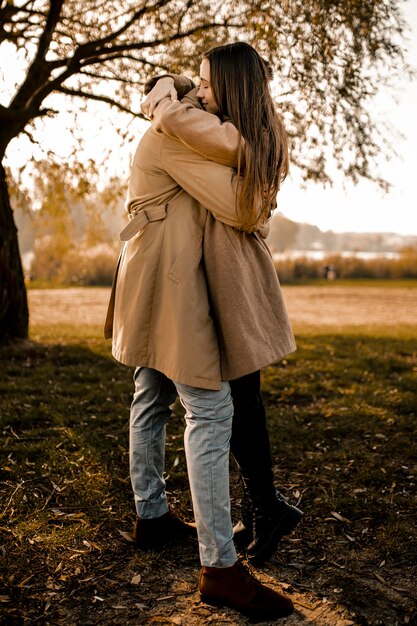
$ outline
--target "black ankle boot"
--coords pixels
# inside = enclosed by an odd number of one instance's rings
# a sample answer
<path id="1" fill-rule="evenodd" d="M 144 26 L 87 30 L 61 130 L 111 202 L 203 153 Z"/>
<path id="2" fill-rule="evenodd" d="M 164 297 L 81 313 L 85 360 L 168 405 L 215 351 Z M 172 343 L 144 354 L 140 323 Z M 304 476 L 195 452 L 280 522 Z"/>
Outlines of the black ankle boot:
<path id="1" fill-rule="evenodd" d="M 254 565 L 260 565 L 272 556 L 283 536 L 291 533 L 300 521 L 303 514 L 297 507 L 290 505 L 282 494 L 276 492 L 275 496 L 268 502 L 263 501 L 258 497 L 252 498 L 253 514 L 253 540 L 247 547 L 247 558 Z"/>
<path id="2" fill-rule="evenodd" d="M 243 496 L 241 506 L 241 519 L 233 528 L 233 538 L 237 546 L 242 549 L 246 549 L 253 540 L 253 508 L 251 499 L 248 490 L 243 486 Z"/>

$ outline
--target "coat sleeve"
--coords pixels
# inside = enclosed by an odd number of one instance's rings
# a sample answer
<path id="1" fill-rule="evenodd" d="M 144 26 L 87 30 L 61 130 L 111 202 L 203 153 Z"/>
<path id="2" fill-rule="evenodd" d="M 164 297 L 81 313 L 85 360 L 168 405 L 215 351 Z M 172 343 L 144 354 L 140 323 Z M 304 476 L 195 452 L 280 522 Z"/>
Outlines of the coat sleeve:
<path id="1" fill-rule="evenodd" d="M 253 229 L 248 230 L 243 227 L 237 211 L 236 191 L 239 196 L 239 178 L 232 168 L 211 161 L 187 147 L 181 142 L 165 136 L 161 147 L 161 157 L 163 168 L 184 190 L 197 200 L 200 204 L 211 212 L 216 219 L 228 225 L 251 233 Z"/>
<path id="2" fill-rule="evenodd" d="M 236 168 L 238 163 L 239 134 L 236 128 L 232 123 L 227 121 L 223 122 L 215 115 L 204 111 L 201 107 L 196 97 L 197 90 L 193 89 L 180 101 L 171 101 L 168 97 L 161 101 L 154 110 L 152 122 L 152 127 L 156 130 L 181 141 L 188 147 L 206 158 L 221 164 Z M 244 143 L 241 139 L 242 151 L 243 156 Z"/>
<path id="3" fill-rule="evenodd" d="M 194 82 L 190 79 L 184 76 L 168 73 L 149 78 L 146 82 L 144 88 L 144 94 L 147 95 L 152 89 L 155 85 L 159 79 L 166 77 L 170 77 L 174 79 L 174 86 L 177 92 L 179 99 L 182 99 L 188 92 L 192 90 L 195 86 Z"/>

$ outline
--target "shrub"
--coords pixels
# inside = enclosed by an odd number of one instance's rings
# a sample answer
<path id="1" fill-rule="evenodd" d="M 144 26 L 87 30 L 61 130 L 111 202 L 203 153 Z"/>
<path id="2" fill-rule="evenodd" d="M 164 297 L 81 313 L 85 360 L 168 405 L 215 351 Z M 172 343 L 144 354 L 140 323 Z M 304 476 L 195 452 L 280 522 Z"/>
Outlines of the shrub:
<path id="1" fill-rule="evenodd" d="M 319 260 L 305 256 L 293 258 L 283 258 L 275 261 L 275 266 L 279 277 L 282 282 L 288 282 L 314 278 L 323 278 L 323 271 L 326 266 L 334 266 L 336 271 L 336 277 L 344 279 L 367 278 L 388 279 L 411 278 L 417 278 L 417 249 L 413 248 L 404 249 L 399 258 L 391 258 L 384 256 L 371 259 L 366 259 L 355 256 L 344 256 L 340 254 L 330 254 Z"/>
<path id="2" fill-rule="evenodd" d="M 86 245 L 76 246 L 74 244 L 64 245 L 51 236 L 46 236 L 36 242 L 34 250 L 34 256 L 31 267 L 30 278 L 37 280 L 45 280 L 56 284 L 65 285 L 105 286 L 111 285 L 115 269 L 118 251 L 118 245 L 110 244 L 99 244 L 93 247 L 87 247 Z"/>

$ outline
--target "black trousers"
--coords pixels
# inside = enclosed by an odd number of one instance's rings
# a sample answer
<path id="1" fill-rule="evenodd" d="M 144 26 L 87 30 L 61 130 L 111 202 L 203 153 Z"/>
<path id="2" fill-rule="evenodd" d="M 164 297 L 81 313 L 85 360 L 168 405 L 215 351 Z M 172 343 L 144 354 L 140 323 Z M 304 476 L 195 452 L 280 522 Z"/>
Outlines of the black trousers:
<path id="1" fill-rule="evenodd" d="M 269 437 L 266 420 L 266 414 L 260 388 L 260 370 L 230 382 L 234 406 L 234 412 L 231 441 L 231 451 L 237 463 L 245 486 L 253 498 L 269 500 L 275 493 L 273 469 Z"/>

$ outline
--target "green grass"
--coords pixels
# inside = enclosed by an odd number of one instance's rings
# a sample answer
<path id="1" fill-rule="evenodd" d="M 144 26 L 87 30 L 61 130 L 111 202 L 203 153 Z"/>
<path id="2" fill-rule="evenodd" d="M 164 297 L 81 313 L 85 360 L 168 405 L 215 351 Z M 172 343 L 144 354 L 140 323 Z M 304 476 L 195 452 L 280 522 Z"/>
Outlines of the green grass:
<path id="1" fill-rule="evenodd" d="M 366 582 L 380 574 L 389 586 L 413 590 L 417 550 L 415 542 L 417 449 L 415 433 L 416 409 L 417 333 L 408 328 L 392 337 L 384 327 L 367 335 L 350 329 L 325 334 L 314 331 L 297 335 L 298 351 L 278 365 L 263 371 L 263 393 L 267 409 L 277 482 L 284 493 L 304 510 L 304 518 L 294 538 L 287 540 L 271 565 L 296 589 L 306 589 L 331 596 L 335 587 L 341 588 L 344 604 L 356 612 L 360 624 L 373 624 L 379 603 L 388 602 L 382 611 L 386 625 L 411 614 L 407 597 L 402 603 L 389 601 Z M 128 415 L 132 389 L 131 370 L 114 362 L 98 327 L 33 327 L 30 342 L 0 350 L 0 413 L 3 436 L 0 523 L 4 549 L 2 573 L 5 619 L 10 624 L 46 619 L 53 623 L 118 623 L 116 613 L 99 618 L 90 600 L 109 577 L 120 591 L 128 589 L 122 581 L 127 559 L 134 558 L 135 568 L 149 573 L 144 602 L 152 608 L 165 583 L 156 577 L 159 556 L 137 555 L 118 531 L 130 532 L 134 513 L 128 471 Z M 186 518 L 192 517 L 183 448 L 181 412 L 178 407 L 168 431 L 166 468 L 171 501 Z M 199 560 L 191 550 L 167 556 L 181 574 L 189 563 L 197 573 Z M 63 615 L 73 610 L 74 597 L 85 618 L 66 622 Z M 233 474 L 233 512 L 238 516 L 239 496 Z M 87 621 L 89 611 L 96 616 Z"/>

